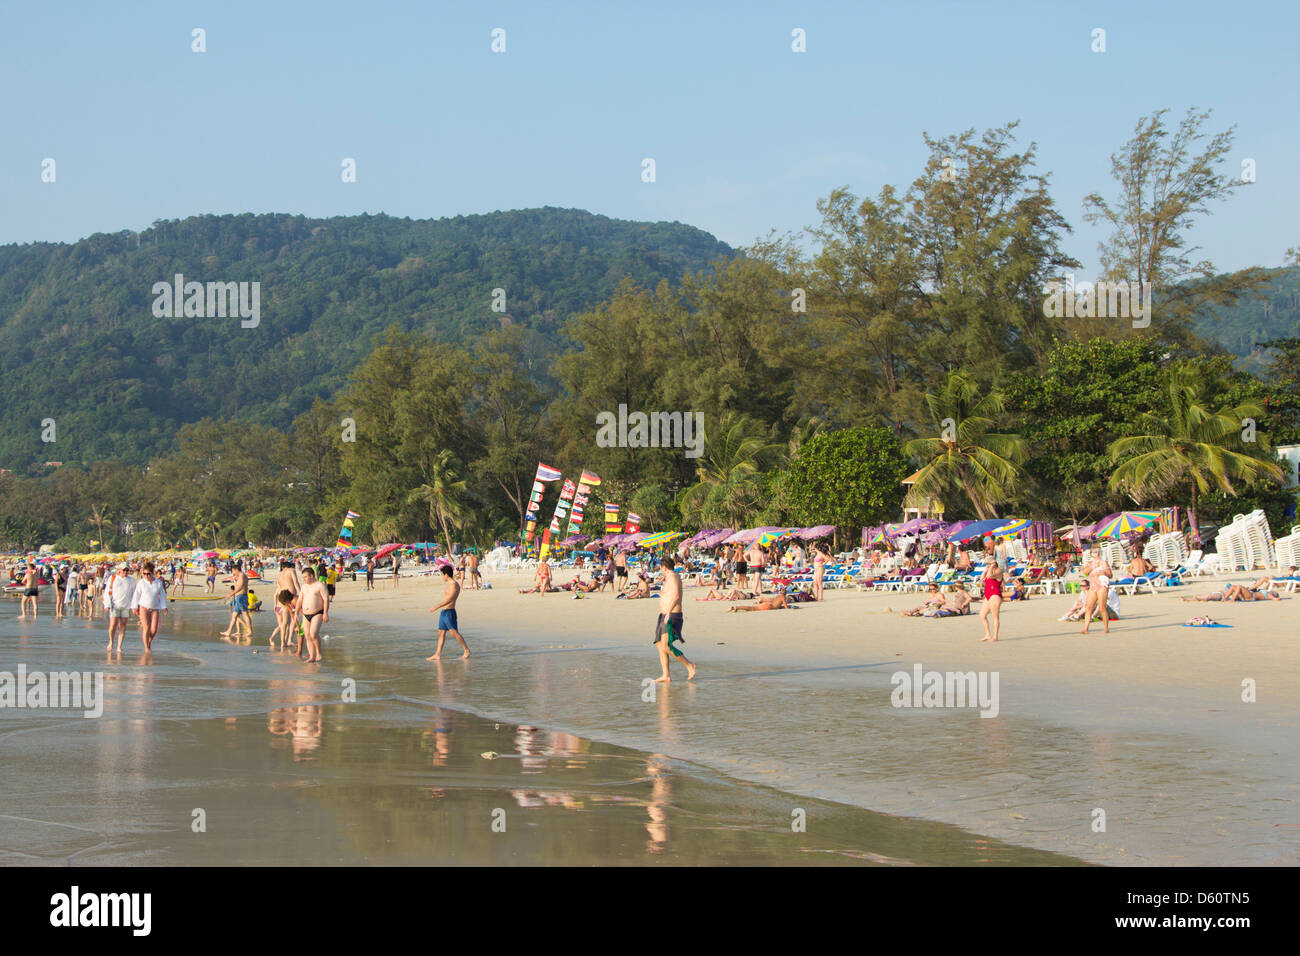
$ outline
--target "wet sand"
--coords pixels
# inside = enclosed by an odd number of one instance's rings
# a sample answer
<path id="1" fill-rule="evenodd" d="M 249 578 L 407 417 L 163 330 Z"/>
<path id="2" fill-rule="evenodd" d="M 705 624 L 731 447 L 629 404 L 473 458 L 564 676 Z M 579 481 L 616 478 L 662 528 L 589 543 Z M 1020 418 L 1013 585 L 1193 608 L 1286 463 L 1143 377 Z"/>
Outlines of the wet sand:
<path id="1" fill-rule="evenodd" d="M 685 652 L 702 667 L 696 681 L 675 680 L 653 704 L 642 701 L 643 680 L 659 671 L 651 644 L 657 603 L 560 594 L 518 596 L 521 575 L 489 574 L 494 590 L 466 593 L 459 604 L 462 630 L 477 655 L 467 665 L 445 660 L 441 670 L 459 674 L 456 705 L 511 720 L 524 720 L 643 750 L 663 752 L 790 792 L 953 825 L 1009 842 L 1108 864 L 1215 865 L 1300 863 L 1300 646 L 1300 600 L 1250 604 L 1187 604 L 1178 595 L 1213 590 L 1219 581 L 1204 579 L 1168 593 L 1127 597 L 1109 636 L 1055 620 L 1073 603 L 1073 595 L 1056 595 L 1004 606 L 1001 642 L 984 644 L 978 618 L 903 619 L 898 612 L 923 602 L 925 596 L 829 591 L 826 603 L 761 614 L 726 614 L 726 604 L 686 601 Z M 919 663 L 928 671 L 997 671 L 1000 679 L 1000 714 L 987 720 L 972 709 L 916 709 L 891 707 L 891 674 Z M 339 625 L 359 618 L 426 634 L 411 658 L 432 646 L 434 582 L 418 578 L 365 595 L 349 582 L 338 610 Z M 1204 613 L 1232 628 L 1188 628 L 1181 622 Z M 1256 703 L 1241 701 L 1245 679 L 1256 682 Z M 1106 832 L 1094 832 L 1097 809 L 1104 811 Z"/>
<path id="2" fill-rule="evenodd" d="M 254 615 L 262 645 L 236 645 L 215 639 L 228 618 L 219 602 L 174 604 L 151 656 L 145 658 L 133 628 L 119 657 L 103 650 L 104 621 L 0 618 L 1 669 L 100 670 L 106 674 L 105 713 L 95 720 L 70 711 L 0 709 L 0 758 L 9 771 L 0 778 L 0 863 L 10 865 L 314 865 L 347 864 L 775 865 L 1074 864 L 1077 860 L 1009 845 L 937 823 L 901 819 L 744 782 L 663 753 L 644 753 L 551 729 L 480 718 L 458 708 L 465 690 L 480 681 L 500 686 L 500 658 L 439 666 L 423 663 L 422 635 L 408 628 L 357 627 L 341 609 L 326 645 L 327 663 L 309 666 L 265 648 L 269 614 Z"/>
<path id="3" fill-rule="evenodd" d="M 489 574 L 494 590 L 463 594 L 459 620 L 475 656 L 462 663 L 452 642 L 432 664 L 434 581 L 414 577 L 369 594 L 348 580 L 327 626 L 326 663 L 310 667 L 266 651 L 270 614 L 257 615 L 258 651 L 213 640 L 226 618 L 219 602 L 178 602 L 146 667 L 133 629 L 122 661 L 109 664 L 109 705 L 100 721 L 0 711 L 0 751 L 9 767 L 45 753 L 40 778 L 18 773 L 5 780 L 0 844 L 9 860 L 176 862 L 735 862 L 1089 862 L 1127 864 L 1295 864 L 1299 859 L 1296 618 L 1300 604 L 1187 605 L 1168 595 L 1129 597 L 1109 637 L 1055 621 L 1074 598 L 1055 595 L 1005 607 L 1002 642 L 980 645 L 978 619 L 902 619 L 897 612 L 924 598 L 829 591 L 826 604 L 758 615 L 724 614 L 726 605 L 686 601 L 686 652 L 702 666 L 698 680 L 657 688 L 652 701 L 642 681 L 658 672 L 651 642 L 657 602 L 515 594 L 522 578 Z M 890 675 L 918 663 L 926 670 L 997 670 L 1000 714 L 985 720 L 973 709 L 898 709 L 890 705 Z M 0 621 L 6 659 L 54 668 L 103 664 L 102 622 L 51 626 Z M 520 833 L 519 814 L 575 848 L 568 857 L 541 835 L 531 843 L 491 831 L 482 815 L 504 808 L 508 833 Z M 80 835 L 48 857 L 31 853 L 25 816 Z M 1193 630 L 1178 624 L 1200 612 L 1237 627 Z M 223 849 L 196 849 L 213 830 L 214 815 L 227 830 Z M 208 808 L 208 835 L 189 833 L 191 808 Z M 455 838 L 428 814 L 433 801 L 450 812 Z M 789 822 L 796 808 L 808 811 L 808 832 L 794 835 Z M 1258 703 L 1241 703 L 1242 678 L 1258 681 Z M 346 677 L 357 680 L 355 704 L 340 700 Z M 1106 813 L 1106 832 L 1092 830 L 1097 808 Z M 105 801 L 107 827 L 88 822 Z M 486 750 L 514 756 L 485 761 Z"/>

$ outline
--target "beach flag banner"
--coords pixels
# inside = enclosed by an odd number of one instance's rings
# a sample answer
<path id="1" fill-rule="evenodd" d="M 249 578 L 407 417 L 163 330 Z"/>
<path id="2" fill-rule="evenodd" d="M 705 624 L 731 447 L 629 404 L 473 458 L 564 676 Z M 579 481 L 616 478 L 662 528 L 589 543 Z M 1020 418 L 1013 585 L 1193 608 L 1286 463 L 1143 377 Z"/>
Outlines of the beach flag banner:
<path id="1" fill-rule="evenodd" d="M 627 516 L 624 533 L 629 534 L 639 533 L 641 520 L 640 516 L 629 511 Z"/>
<path id="2" fill-rule="evenodd" d="M 353 543 L 353 537 L 354 519 L 359 518 L 360 514 L 351 510 L 347 510 L 341 531 L 339 533 L 336 545 L 338 547 L 351 547 Z"/>
<path id="3" fill-rule="evenodd" d="M 550 549 L 550 541 L 552 536 L 558 536 L 568 513 L 568 506 L 576 491 L 576 486 L 572 479 L 565 479 L 549 526 L 544 533 L 540 553 L 541 559 L 545 559 Z"/>
<path id="4" fill-rule="evenodd" d="M 622 527 L 619 519 L 620 505 L 616 503 L 605 503 L 605 533 L 610 534 L 619 533 Z"/>
<path id="5" fill-rule="evenodd" d="M 575 534 L 581 531 L 584 510 L 592 487 L 600 485 L 601 481 L 600 477 L 589 471 L 583 469 L 576 492 L 567 530 L 568 535 Z"/>
<path id="6" fill-rule="evenodd" d="M 561 472 L 539 461 L 526 510 L 525 519 L 526 524 L 524 536 L 525 544 L 531 544 L 538 519 L 538 514 L 545 491 L 545 483 L 557 480 L 561 477 Z"/>

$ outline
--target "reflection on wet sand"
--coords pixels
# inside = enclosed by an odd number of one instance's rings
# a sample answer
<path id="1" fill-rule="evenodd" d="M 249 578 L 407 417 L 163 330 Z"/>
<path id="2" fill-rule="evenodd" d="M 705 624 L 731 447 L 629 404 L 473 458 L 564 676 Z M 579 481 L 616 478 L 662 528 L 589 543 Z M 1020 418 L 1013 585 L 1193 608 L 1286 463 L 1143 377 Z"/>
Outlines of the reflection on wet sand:
<path id="1" fill-rule="evenodd" d="M 323 729 L 323 720 L 322 709 L 319 705 L 298 705 L 300 706 L 278 708 L 268 713 L 268 729 L 275 737 L 289 737 L 292 751 L 295 761 L 311 759 L 320 746 Z M 273 746 L 280 746 L 283 742 L 279 740 L 273 742 Z"/>

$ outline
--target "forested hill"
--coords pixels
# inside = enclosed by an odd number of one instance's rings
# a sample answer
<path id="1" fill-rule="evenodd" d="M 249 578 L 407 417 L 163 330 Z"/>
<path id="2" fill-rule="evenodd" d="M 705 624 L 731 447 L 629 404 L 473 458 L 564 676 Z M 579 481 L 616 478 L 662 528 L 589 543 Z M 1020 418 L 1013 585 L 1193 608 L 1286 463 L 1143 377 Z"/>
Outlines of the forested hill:
<path id="1" fill-rule="evenodd" d="M 170 447 L 177 426 L 206 416 L 231 417 L 284 427 L 317 397 L 332 396 L 371 347 L 372 336 L 392 324 L 459 341 L 508 320 L 535 330 L 542 350 L 568 317 L 610 297 L 624 276 L 653 287 L 661 278 L 672 282 L 732 251 L 707 233 L 683 224 L 620 221 L 573 209 L 541 208 L 435 220 L 398 219 L 382 215 L 317 219 L 286 215 L 205 216 L 159 223 L 141 233 L 98 234 L 75 243 L 0 246 L 0 395 L 0 466 L 25 472 L 33 462 L 115 460 L 141 462 Z M 158 318 L 153 314 L 155 282 L 171 282 L 179 272 L 186 282 L 260 282 L 260 322 L 244 329 L 239 318 Z M 505 290 L 505 315 L 491 310 L 493 289 Z M 55 443 L 42 443 L 42 422 L 53 418 Z"/>
<path id="2" fill-rule="evenodd" d="M 1256 348 L 1257 344 L 1288 337 L 1300 337 L 1300 266 L 1268 270 L 1266 283 L 1260 287 L 1256 295 L 1244 296 L 1234 306 L 1218 308 L 1219 319 L 1204 314 L 1195 321 L 1194 330 L 1199 336 L 1217 343 L 1240 358 L 1238 364 L 1258 374 L 1271 358 L 1271 353 Z"/>

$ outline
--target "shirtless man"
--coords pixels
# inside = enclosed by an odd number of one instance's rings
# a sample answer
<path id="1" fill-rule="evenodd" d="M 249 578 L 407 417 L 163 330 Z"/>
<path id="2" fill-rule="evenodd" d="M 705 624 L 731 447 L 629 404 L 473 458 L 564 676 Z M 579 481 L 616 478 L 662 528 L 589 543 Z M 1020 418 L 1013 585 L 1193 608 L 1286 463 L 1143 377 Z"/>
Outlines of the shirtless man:
<path id="1" fill-rule="evenodd" d="M 480 588 L 482 583 L 482 579 L 479 569 L 479 561 L 477 553 L 471 552 L 466 555 L 466 565 L 468 576 L 468 582 L 470 589 L 476 590 Z"/>
<path id="2" fill-rule="evenodd" d="M 295 648 L 301 656 L 301 649 L 298 638 L 299 600 L 301 592 L 297 573 L 292 562 L 281 559 L 280 568 L 274 591 L 278 595 L 283 591 L 290 591 L 292 599 L 287 612 L 289 618 L 283 629 L 281 639 L 281 646 L 283 650 L 286 637 L 293 636 Z"/>
<path id="3" fill-rule="evenodd" d="M 1155 567 L 1143 557 L 1139 555 L 1134 557 L 1129 563 L 1127 567 L 1127 572 L 1129 576 L 1136 579 L 1142 577 L 1155 571 Z"/>
<path id="4" fill-rule="evenodd" d="M 620 593 L 626 589 L 628 582 L 627 556 L 625 551 L 620 550 L 613 558 L 617 589 Z"/>
<path id="5" fill-rule="evenodd" d="M 21 608 L 20 619 L 25 619 L 28 606 L 30 602 L 32 620 L 37 618 L 37 604 L 39 593 L 39 580 L 35 564 L 29 561 L 26 566 L 23 578 L 23 594 L 21 602 Z"/>
<path id="6" fill-rule="evenodd" d="M 751 589 L 757 594 L 762 594 L 762 574 L 767 557 L 756 541 L 746 553 L 746 557 L 749 573 L 752 579 Z"/>
<path id="7" fill-rule="evenodd" d="M 454 572 L 450 566 L 444 564 L 440 569 L 445 584 L 442 600 L 430 609 L 430 613 L 439 611 L 438 628 L 438 637 L 435 653 L 425 660 L 435 661 L 440 659 L 447 633 L 451 633 L 464 650 L 460 659 L 467 659 L 470 655 L 469 647 L 458 629 L 458 621 L 455 606 L 462 587 L 454 578 Z"/>
<path id="8" fill-rule="evenodd" d="M 306 662 L 311 663 L 321 661 L 320 631 L 322 623 L 328 621 L 329 596 L 325 586 L 317 580 L 315 570 L 308 566 L 303 569 L 303 586 L 300 598 L 300 607 L 304 621 L 304 635 L 307 653 Z"/>
<path id="9" fill-rule="evenodd" d="M 659 601 L 659 612 L 654 643 L 657 647 L 662 669 L 662 675 L 654 680 L 658 683 L 667 683 L 671 681 L 670 670 L 670 653 L 678 657 L 687 670 L 687 680 L 693 679 L 697 669 L 672 643 L 683 642 L 682 586 L 680 578 L 674 568 L 673 556 L 664 556 L 660 562 L 665 577 Z"/>
<path id="10" fill-rule="evenodd" d="M 248 600 L 248 578 L 242 567 L 242 562 L 236 562 L 231 577 L 232 596 L 231 601 L 231 621 L 226 631 L 221 632 L 221 636 L 238 638 L 246 637 L 251 641 L 253 635 Z M 247 633 L 242 633 L 246 627 Z"/>

